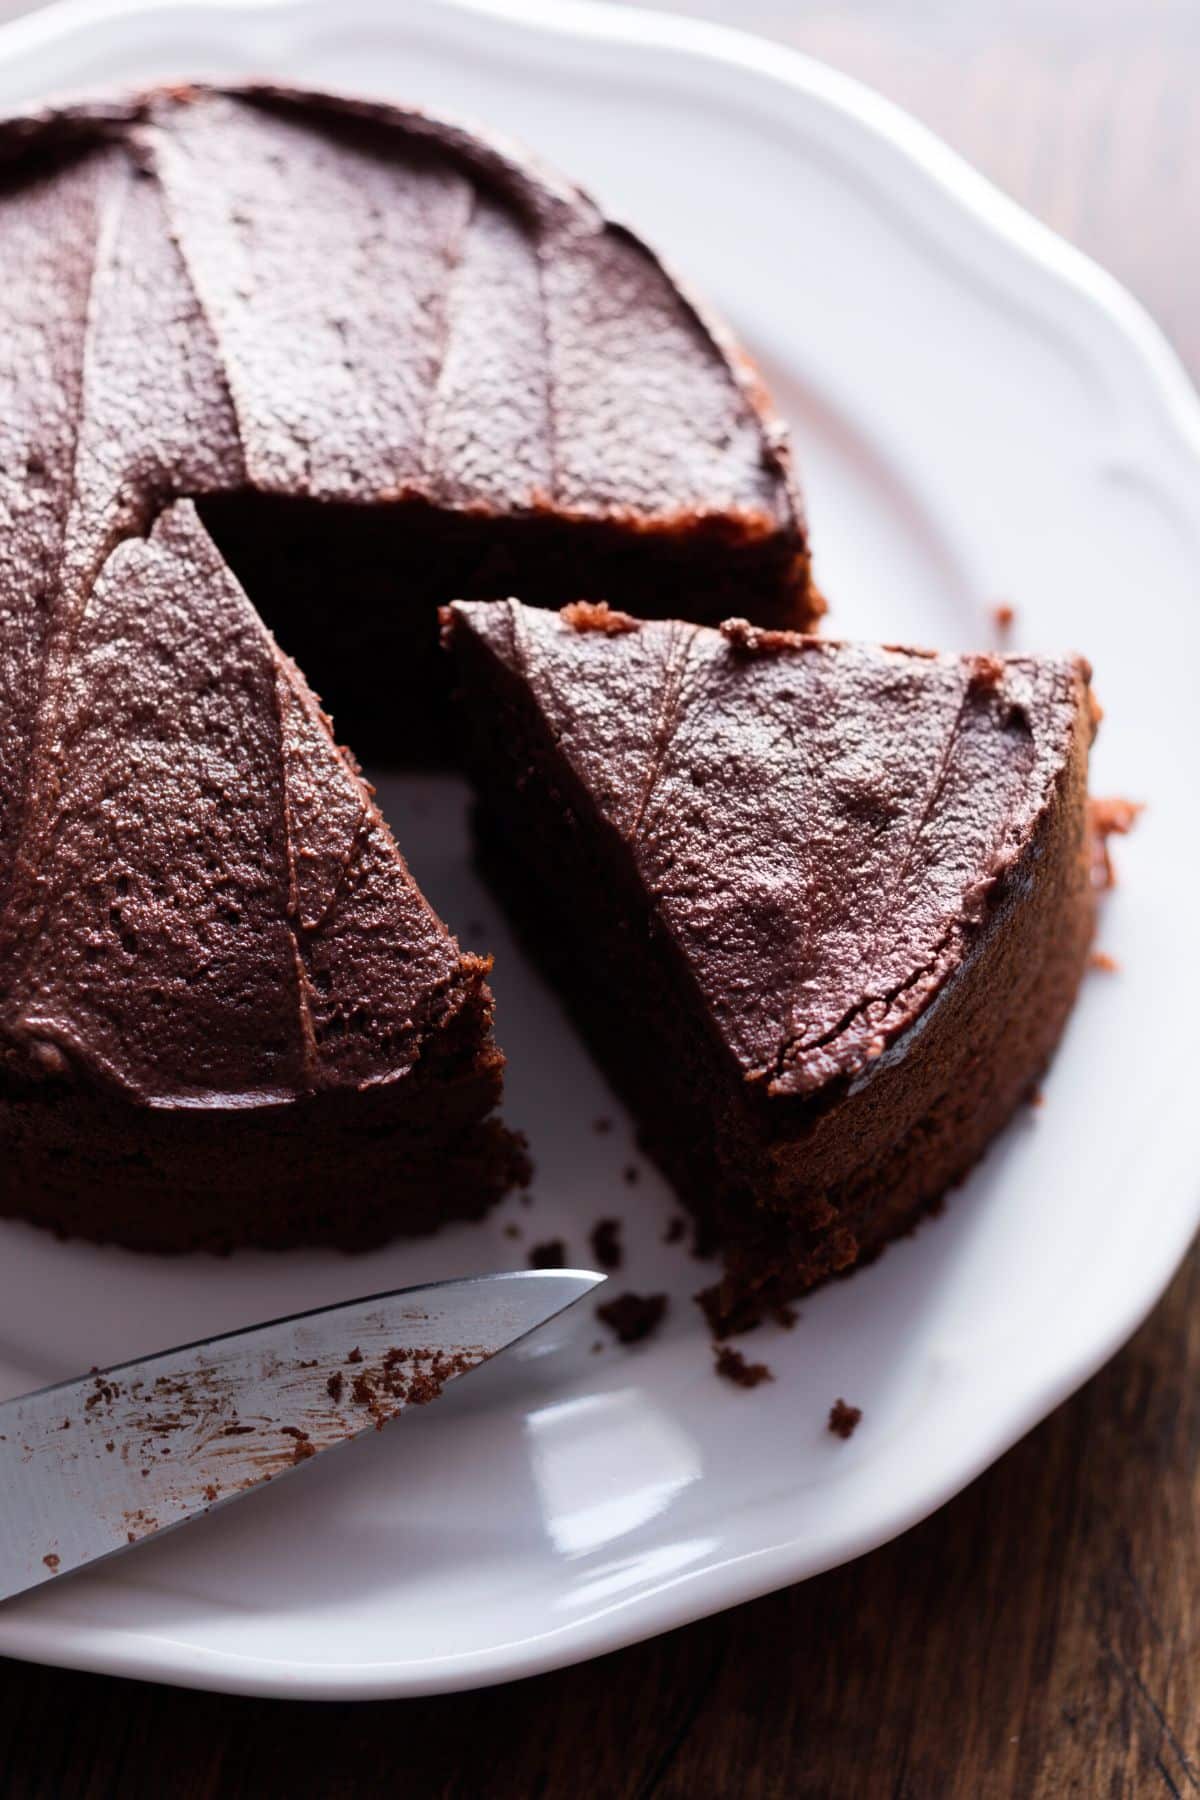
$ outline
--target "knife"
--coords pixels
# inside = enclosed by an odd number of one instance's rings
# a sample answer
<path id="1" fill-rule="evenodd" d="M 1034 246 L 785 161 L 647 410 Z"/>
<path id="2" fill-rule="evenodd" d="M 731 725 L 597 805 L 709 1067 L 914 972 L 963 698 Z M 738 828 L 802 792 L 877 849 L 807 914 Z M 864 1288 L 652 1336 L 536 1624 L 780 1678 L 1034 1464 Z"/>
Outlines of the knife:
<path id="1" fill-rule="evenodd" d="M 442 1282 L 377 1295 L 265 1323 L 67 1381 L 0 1404 L 0 1601 L 174 1528 L 294 1471 L 333 1446 L 381 1427 L 408 1407 L 434 1400 L 445 1387 L 575 1303 L 606 1278 L 585 1270 L 535 1270 Z"/>

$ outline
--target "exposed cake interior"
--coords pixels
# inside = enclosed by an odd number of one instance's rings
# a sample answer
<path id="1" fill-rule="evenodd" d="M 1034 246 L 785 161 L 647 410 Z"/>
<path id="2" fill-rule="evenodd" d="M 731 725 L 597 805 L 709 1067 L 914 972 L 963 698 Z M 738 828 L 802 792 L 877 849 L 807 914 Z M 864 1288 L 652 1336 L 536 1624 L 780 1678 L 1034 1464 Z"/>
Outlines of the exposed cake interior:
<path id="1" fill-rule="evenodd" d="M 950 657 L 840 644 L 731 626 L 720 632 L 575 606 L 555 616 L 508 603 L 453 606 L 445 616 L 479 793 L 481 841 L 490 870 L 669 1177 L 725 1258 L 726 1275 L 707 1300 L 715 1325 L 729 1330 L 874 1253 L 962 1178 L 1041 1073 L 1063 1026 L 1086 958 L 1093 917 L 1085 804 L 1087 753 L 1094 727 L 1086 667 L 1071 661 Z"/>
<path id="2" fill-rule="evenodd" d="M 322 699 L 363 759 L 385 765 L 454 761 L 446 662 L 438 653 L 438 606 L 450 600 L 519 592 L 526 603 L 556 607 L 580 595 L 599 602 L 614 596 L 644 617 L 686 616 L 716 625 L 738 605 L 763 624 L 785 626 L 797 618 L 796 551 L 775 533 L 758 542 L 740 537 L 727 521 L 683 519 L 661 529 L 543 514 L 509 518 L 442 511 L 423 501 L 375 507 L 279 498 L 245 491 L 202 499 L 197 510 L 264 621 L 300 667 L 319 672 Z M 345 597 L 331 631 L 332 596 Z"/>

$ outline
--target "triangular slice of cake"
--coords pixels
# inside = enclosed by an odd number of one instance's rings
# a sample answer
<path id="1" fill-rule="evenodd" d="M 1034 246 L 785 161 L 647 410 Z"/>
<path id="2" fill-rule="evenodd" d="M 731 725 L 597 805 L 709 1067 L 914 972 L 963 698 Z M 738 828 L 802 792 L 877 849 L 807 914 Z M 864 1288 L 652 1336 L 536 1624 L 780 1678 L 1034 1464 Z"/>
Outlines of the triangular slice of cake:
<path id="1" fill-rule="evenodd" d="M 46 692 L 36 774 L 0 922 L 0 1215 L 18 1213 L 64 1232 L 160 1250 L 324 1242 L 353 1247 L 484 1213 L 522 1168 L 521 1148 L 491 1114 L 500 1097 L 503 1058 L 493 1042 L 486 962 L 463 951 L 420 892 L 357 771 L 294 665 L 278 651 L 187 501 L 164 510 L 148 537 L 123 540 L 104 563 Z"/>
<path id="2" fill-rule="evenodd" d="M 709 1236 L 725 1248 L 725 1278 L 705 1299 L 715 1326 L 730 1330 L 878 1251 L 963 1177 L 1040 1076 L 1067 1019 L 1093 932 L 1085 778 L 1096 716 L 1082 660 L 942 655 L 759 631 L 735 620 L 719 630 L 672 622 L 641 622 L 594 605 L 547 613 L 509 602 L 453 605 L 444 616 L 444 637 L 454 655 L 487 853 L 529 941 L 548 966 L 654 1154 Z"/>

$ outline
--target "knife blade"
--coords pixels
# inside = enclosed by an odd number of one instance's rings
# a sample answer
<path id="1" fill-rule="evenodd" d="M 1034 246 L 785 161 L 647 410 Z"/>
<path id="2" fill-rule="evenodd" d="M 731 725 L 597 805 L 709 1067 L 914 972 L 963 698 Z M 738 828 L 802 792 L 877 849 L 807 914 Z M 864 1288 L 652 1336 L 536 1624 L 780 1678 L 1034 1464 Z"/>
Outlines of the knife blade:
<path id="1" fill-rule="evenodd" d="M 446 1385 L 522 1338 L 594 1289 L 605 1277 L 588 1270 L 535 1270 L 427 1284 L 283 1318 L 69 1380 L 0 1404 L 0 1601 L 153 1537 L 295 1471 L 320 1454 L 438 1396 Z"/>

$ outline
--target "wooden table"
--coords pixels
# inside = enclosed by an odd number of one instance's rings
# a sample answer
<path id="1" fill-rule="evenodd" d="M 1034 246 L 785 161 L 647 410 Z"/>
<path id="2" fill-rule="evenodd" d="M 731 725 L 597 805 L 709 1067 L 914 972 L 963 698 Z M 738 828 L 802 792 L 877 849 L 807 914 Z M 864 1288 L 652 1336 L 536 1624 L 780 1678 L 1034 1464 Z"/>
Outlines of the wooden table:
<path id="1" fill-rule="evenodd" d="M 1200 1255 L 1194 1253 L 1147 1327 L 1099 1377 L 939 1515 L 884 1550 L 811 1583 L 577 1669 L 488 1693 L 421 1702 L 325 1707 L 229 1700 L 0 1663 L 0 1797 L 49 1800 L 374 1795 L 667 1800 L 833 1800 L 1200 1795 L 1200 1542 L 1197 1481 L 1200 1440 Z M 1200 7 L 1192 0 L 845 0 L 836 8 L 809 0 L 681 0 L 677 9 L 735 21 L 823 56 L 913 109 L 1025 203 L 1103 261 L 1144 298 L 1200 376 L 1200 259 L 1193 236 L 1200 210 Z M 1130 1194 L 1152 1228 L 1153 1194 Z"/>

